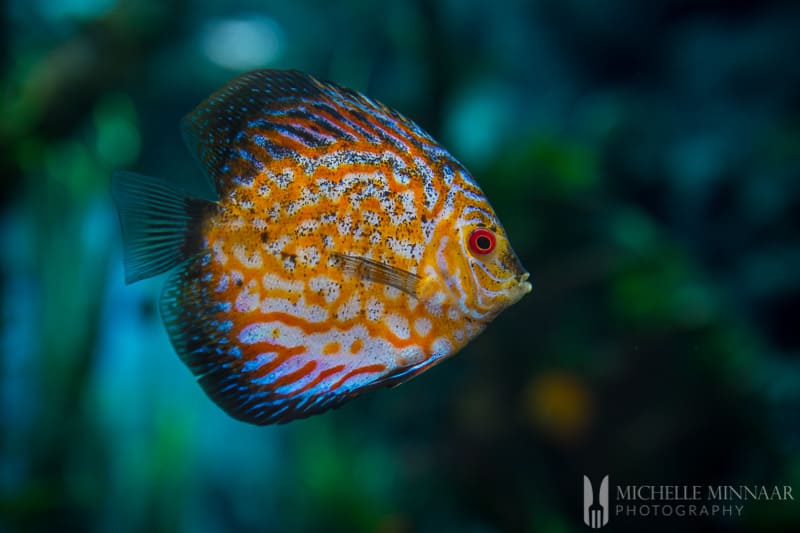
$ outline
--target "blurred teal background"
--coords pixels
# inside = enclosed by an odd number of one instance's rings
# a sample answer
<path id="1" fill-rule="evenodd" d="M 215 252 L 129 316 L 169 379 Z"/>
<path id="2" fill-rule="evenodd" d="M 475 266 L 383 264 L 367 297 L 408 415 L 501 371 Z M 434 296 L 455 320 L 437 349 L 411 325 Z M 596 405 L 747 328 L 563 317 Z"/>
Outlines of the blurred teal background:
<path id="1" fill-rule="evenodd" d="M 0 531 L 350 531 L 407 532 L 582 531 L 582 475 L 611 475 L 613 483 L 791 484 L 800 498 L 800 4 L 791 1 L 679 0 L 400 1 L 112 0 L 0 0 L 0 311 Z M 179 137 L 178 120 L 212 91 L 243 71 L 261 67 L 294 68 L 361 90 L 417 120 L 471 170 L 494 204 L 535 284 L 534 292 L 502 315 L 460 355 L 396 389 L 373 392 L 333 412 L 284 426 L 253 427 L 228 418 L 204 394 L 170 347 L 155 305 L 164 277 L 124 286 L 119 229 L 108 191 L 110 171 L 123 168 L 192 182 L 200 174 Z M 748 503 L 743 518 L 619 520 L 607 529 L 800 531 L 800 504 Z"/>

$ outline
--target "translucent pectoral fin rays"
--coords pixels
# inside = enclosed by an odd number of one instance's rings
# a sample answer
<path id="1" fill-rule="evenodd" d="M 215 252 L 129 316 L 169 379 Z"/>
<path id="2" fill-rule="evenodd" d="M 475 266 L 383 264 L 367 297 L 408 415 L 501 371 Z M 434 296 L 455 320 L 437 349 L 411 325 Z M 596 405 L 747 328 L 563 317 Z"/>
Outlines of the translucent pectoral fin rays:
<path id="1" fill-rule="evenodd" d="M 344 272 L 354 275 L 366 280 L 391 286 L 406 293 L 415 298 L 419 298 L 420 277 L 407 271 L 362 257 L 339 254 L 333 254 Z"/>

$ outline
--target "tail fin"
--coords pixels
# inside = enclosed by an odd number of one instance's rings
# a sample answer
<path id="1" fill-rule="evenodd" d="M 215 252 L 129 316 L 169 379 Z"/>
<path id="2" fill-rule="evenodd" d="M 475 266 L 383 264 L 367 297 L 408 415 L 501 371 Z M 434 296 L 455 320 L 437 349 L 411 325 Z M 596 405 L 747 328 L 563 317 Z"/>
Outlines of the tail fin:
<path id="1" fill-rule="evenodd" d="M 195 198 L 161 180 L 129 172 L 115 172 L 112 177 L 112 195 L 117 206 L 123 235 L 125 270 L 125 282 L 129 284 L 167 271 L 199 250 L 201 219 L 206 208 L 213 204 L 206 200 Z"/>

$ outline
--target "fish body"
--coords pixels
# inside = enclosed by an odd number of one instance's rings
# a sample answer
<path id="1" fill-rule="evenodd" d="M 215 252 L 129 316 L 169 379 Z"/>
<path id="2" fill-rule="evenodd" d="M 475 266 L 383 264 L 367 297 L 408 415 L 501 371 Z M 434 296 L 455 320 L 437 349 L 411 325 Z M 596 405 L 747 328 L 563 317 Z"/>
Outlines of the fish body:
<path id="1" fill-rule="evenodd" d="M 161 296 L 160 307 L 172 345 L 211 398 L 232 416 L 256 424 L 279 423 L 325 411 L 369 389 L 402 383 L 460 350 L 500 312 L 531 290 L 528 276 L 510 246 L 506 233 L 477 183 L 448 152 L 410 120 L 359 93 L 296 71 L 260 70 L 240 76 L 209 97 L 182 121 L 183 134 L 217 196 L 214 201 L 197 199 L 162 180 L 124 172 L 116 173 L 112 182 L 125 240 L 126 278 L 129 283 L 174 268 Z"/>

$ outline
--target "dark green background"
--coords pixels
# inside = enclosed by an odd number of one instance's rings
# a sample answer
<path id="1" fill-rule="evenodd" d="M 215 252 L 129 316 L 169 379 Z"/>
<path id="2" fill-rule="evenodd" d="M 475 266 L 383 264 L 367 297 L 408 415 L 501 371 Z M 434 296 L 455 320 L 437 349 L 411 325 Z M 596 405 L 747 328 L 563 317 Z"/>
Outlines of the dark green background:
<path id="1" fill-rule="evenodd" d="M 347 1 L 0 0 L 0 283 L 0 531 L 424 531 L 581 531 L 582 475 L 627 484 L 791 484 L 800 499 L 800 6 L 797 2 L 731 0 Z M 363 91 L 418 121 L 470 169 L 499 213 L 536 289 L 499 318 L 458 356 L 397 389 L 373 392 L 334 412 L 278 427 L 251 427 L 229 418 L 207 399 L 169 346 L 155 306 L 163 277 L 124 287 L 119 230 L 109 195 L 109 172 L 124 168 L 192 183 L 200 176 L 179 137 L 178 119 L 212 91 L 242 71 L 260 67 L 297 68 Z M 613 519 L 608 530 L 799 530 L 800 503 L 747 503 L 743 517 L 730 519 Z"/>

